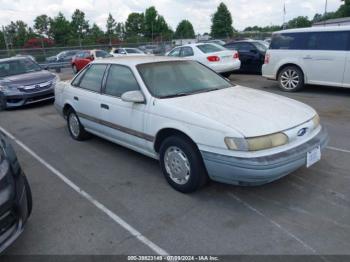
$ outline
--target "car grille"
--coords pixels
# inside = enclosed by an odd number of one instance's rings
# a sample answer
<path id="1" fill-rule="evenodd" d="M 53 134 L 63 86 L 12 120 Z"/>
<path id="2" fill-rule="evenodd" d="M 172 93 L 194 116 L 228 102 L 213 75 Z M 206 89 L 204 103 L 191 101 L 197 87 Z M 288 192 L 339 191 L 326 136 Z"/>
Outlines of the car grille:
<path id="1" fill-rule="evenodd" d="M 41 91 L 48 89 L 52 86 L 52 81 L 49 81 L 45 82 L 32 85 L 28 85 L 21 88 L 21 91 L 28 93 L 36 92 Z"/>
<path id="2" fill-rule="evenodd" d="M 16 222 L 16 217 L 13 212 L 12 210 L 9 210 L 1 215 L 0 216 L 0 236 L 2 235 L 10 229 Z"/>
<path id="3" fill-rule="evenodd" d="M 53 98 L 54 96 L 54 95 L 52 92 L 51 94 L 47 94 L 33 97 L 27 99 L 26 102 L 27 103 L 31 103 L 42 100 L 47 99 Z"/>

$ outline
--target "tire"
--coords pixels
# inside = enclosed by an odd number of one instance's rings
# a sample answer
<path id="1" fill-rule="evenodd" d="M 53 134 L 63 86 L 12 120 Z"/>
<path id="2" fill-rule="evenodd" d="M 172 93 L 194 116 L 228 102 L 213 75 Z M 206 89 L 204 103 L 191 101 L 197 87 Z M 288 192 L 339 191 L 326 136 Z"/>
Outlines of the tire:
<path id="1" fill-rule="evenodd" d="M 278 80 L 279 84 L 281 90 L 288 92 L 296 92 L 301 90 L 304 86 L 304 75 L 303 73 L 298 67 L 294 66 L 287 66 L 281 70 L 278 76 Z"/>
<path id="2" fill-rule="evenodd" d="M 228 78 L 229 80 L 230 75 L 231 77 L 232 72 L 225 72 L 220 74 L 225 78 Z"/>
<path id="3" fill-rule="evenodd" d="M 176 190 L 183 193 L 191 193 L 198 190 L 205 185 L 208 180 L 208 176 L 201 156 L 199 151 L 193 142 L 184 137 L 178 136 L 172 136 L 165 139 L 161 145 L 160 150 L 160 163 L 161 169 L 168 183 Z"/>
<path id="4" fill-rule="evenodd" d="M 67 114 L 67 124 L 69 132 L 71 136 L 74 140 L 81 141 L 88 139 L 90 136 L 91 135 L 87 132 L 86 132 L 79 119 L 76 113 L 73 109 L 69 109 L 68 113 Z"/>
<path id="5" fill-rule="evenodd" d="M 31 188 L 30 187 L 27 179 L 24 175 L 24 183 L 26 192 L 27 202 L 27 211 L 28 213 L 27 218 L 29 218 L 32 212 L 33 204 Z"/>
<path id="6" fill-rule="evenodd" d="M 78 70 L 75 64 L 72 66 L 73 73 L 76 74 L 78 73 Z"/>
<path id="7" fill-rule="evenodd" d="M 0 112 L 6 109 L 6 100 L 4 96 L 0 94 Z"/>

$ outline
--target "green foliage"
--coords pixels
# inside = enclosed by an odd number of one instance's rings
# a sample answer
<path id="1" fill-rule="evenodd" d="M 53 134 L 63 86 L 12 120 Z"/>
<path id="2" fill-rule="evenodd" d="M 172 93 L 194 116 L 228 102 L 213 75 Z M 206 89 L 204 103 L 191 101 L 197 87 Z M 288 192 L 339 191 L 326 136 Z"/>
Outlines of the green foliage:
<path id="1" fill-rule="evenodd" d="M 50 22 L 50 18 L 47 15 L 43 14 L 44 15 L 37 16 L 34 21 L 34 28 L 40 36 L 41 35 L 48 37 L 49 35 Z"/>
<path id="2" fill-rule="evenodd" d="M 130 13 L 125 23 L 125 34 L 127 38 L 134 38 L 136 39 L 142 37 L 144 32 L 144 14 L 142 13 Z"/>
<path id="3" fill-rule="evenodd" d="M 159 15 L 157 11 L 154 6 L 153 6 L 145 10 L 144 17 L 144 31 L 143 35 L 147 38 L 146 39 L 152 40 L 156 39 L 160 40 L 169 39 L 173 36 L 173 32 L 168 25 L 165 20 L 163 16 Z"/>
<path id="4" fill-rule="evenodd" d="M 232 18 L 231 14 L 227 7 L 224 3 L 220 3 L 220 4 L 217 9 L 212 18 L 211 35 L 214 38 L 223 38 L 232 37 L 234 30 L 232 26 L 233 21 Z"/>
<path id="5" fill-rule="evenodd" d="M 111 14 L 110 12 L 109 15 L 107 19 L 106 26 L 106 35 L 108 36 L 109 40 L 109 45 L 112 45 L 112 38 L 115 37 L 115 32 L 116 22 L 112 15 Z"/>
<path id="6" fill-rule="evenodd" d="M 195 33 L 193 27 L 193 26 L 190 21 L 186 20 L 182 20 L 178 25 L 175 32 L 175 38 L 181 39 L 191 38 L 195 38 Z"/>
<path id="7" fill-rule="evenodd" d="M 52 19 L 50 19 L 50 35 L 52 36 L 55 41 L 56 45 L 64 46 L 64 45 L 68 44 L 71 37 L 72 32 L 70 23 L 60 11 L 57 16 Z"/>
<path id="8" fill-rule="evenodd" d="M 81 11 L 78 9 L 76 9 L 73 14 L 72 17 L 70 25 L 71 27 L 72 36 L 75 40 L 77 37 L 79 41 L 79 45 L 83 44 L 82 43 L 82 40 L 88 31 L 89 29 L 89 23 L 85 18 L 85 13 Z"/>
<path id="9" fill-rule="evenodd" d="M 300 16 L 290 20 L 287 24 L 287 28 L 298 28 L 309 27 L 313 24 L 312 23 L 308 18 L 307 16 Z"/>

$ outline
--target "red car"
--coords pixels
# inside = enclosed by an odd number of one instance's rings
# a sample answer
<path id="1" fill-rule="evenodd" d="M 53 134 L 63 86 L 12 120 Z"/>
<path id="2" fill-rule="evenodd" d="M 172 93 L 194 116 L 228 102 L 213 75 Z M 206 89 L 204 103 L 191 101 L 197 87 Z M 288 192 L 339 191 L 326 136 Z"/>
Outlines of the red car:
<path id="1" fill-rule="evenodd" d="M 92 61 L 96 59 L 100 59 L 113 56 L 103 50 L 84 50 L 79 52 L 72 58 L 71 65 L 74 73 L 80 72 L 79 71 L 82 69 L 88 64 Z"/>

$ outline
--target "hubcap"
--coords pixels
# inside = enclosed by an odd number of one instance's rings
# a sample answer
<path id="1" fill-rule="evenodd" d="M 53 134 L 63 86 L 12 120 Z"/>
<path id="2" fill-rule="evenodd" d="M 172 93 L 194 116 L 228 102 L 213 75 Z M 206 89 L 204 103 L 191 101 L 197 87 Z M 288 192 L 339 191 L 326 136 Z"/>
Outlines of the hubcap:
<path id="1" fill-rule="evenodd" d="M 165 153 L 164 160 L 164 164 L 167 172 L 172 180 L 176 183 L 180 185 L 186 184 L 188 181 L 190 177 L 190 164 L 188 159 L 185 153 L 179 148 L 175 146 L 172 146 L 167 149 Z"/>
<path id="2" fill-rule="evenodd" d="M 72 113 L 72 114 L 69 115 L 69 126 L 70 130 L 74 137 L 78 137 L 79 135 L 80 130 L 79 121 L 76 115 Z"/>
<path id="3" fill-rule="evenodd" d="M 290 70 L 286 70 L 281 76 L 281 85 L 286 89 L 294 89 L 298 86 L 299 82 L 299 76 L 297 72 L 295 70 L 289 69 Z"/>

